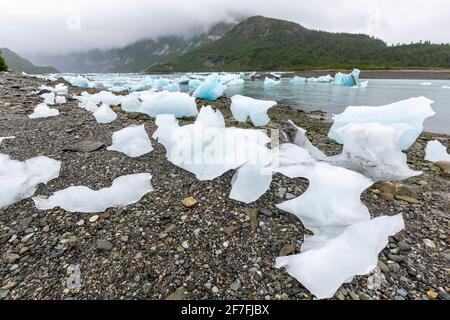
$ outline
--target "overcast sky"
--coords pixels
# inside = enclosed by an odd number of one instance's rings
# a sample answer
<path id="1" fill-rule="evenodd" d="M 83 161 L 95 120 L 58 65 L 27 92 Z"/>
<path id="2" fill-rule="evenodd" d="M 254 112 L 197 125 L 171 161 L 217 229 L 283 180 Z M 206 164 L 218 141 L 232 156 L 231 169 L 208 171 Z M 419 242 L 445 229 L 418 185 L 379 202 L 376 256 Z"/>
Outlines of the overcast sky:
<path id="1" fill-rule="evenodd" d="M 51 53 L 63 53 L 98 48 L 102 49 L 126 45 L 139 39 L 170 34 L 184 34 L 207 27 L 217 22 L 230 19 L 233 14 L 250 15 L 261 15 L 295 21 L 307 27 L 321 30 L 371 34 L 391 43 L 427 40 L 434 42 L 450 42 L 450 1 L 446 0 L 211 0 L 46 0 L 5 0 L 1 2 L 0 19 L 0 47 L 8 47 L 22 54 Z"/>

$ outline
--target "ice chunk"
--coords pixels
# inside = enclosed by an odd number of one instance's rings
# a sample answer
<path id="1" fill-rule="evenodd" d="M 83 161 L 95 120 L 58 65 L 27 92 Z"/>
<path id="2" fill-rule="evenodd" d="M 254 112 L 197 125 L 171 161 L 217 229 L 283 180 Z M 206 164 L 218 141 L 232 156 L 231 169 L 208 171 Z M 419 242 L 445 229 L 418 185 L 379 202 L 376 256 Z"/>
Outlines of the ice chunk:
<path id="1" fill-rule="evenodd" d="M 245 80 L 246 75 L 245 74 L 244 72 L 240 72 L 239 74 L 239 78 L 243 80 Z"/>
<path id="2" fill-rule="evenodd" d="M 39 87 L 39 90 L 47 90 L 52 92 L 56 94 L 67 94 L 68 92 L 68 87 L 63 84 L 64 83 L 60 83 L 56 85 L 54 86 L 56 87 L 52 87 L 41 85 L 43 86 Z"/>
<path id="3" fill-rule="evenodd" d="M 333 84 L 341 86 L 347 86 L 351 87 L 360 85 L 359 84 L 359 80 L 360 70 L 356 69 L 355 69 L 349 74 L 337 73 L 332 81 Z"/>
<path id="4" fill-rule="evenodd" d="M 164 92 L 152 93 L 148 93 L 144 95 L 141 95 L 142 103 L 140 112 L 145 113 L 152 117 L 162 114 L 173 114 L 176 118 L 189 117 L 195 117 L 198 113 L 197 106 L 194 98 L 185 93 L 162 91 Z"/>
<path id="5" fill-rule="evenodd" d="M 369 81 L 368 83 L 368 81 L 364 81 L 360 83 L 359 86 L 360 89 L 366 89 L 368 86 Z"/>
<path id="6" fill-rule="evenodd" d="M 153 89 L 157 90 L 158 91 L 162 91 L 164 87 L 170 85 L 170 80 L 165 78 L 159 78 L 159 79 L 155 81 L 153 85 Z"/>
<path id="7" fill-rule="evenodd" d="M 93 114 L 98 124 L 107 124 L 112 122 L 117 119 L 117 114 L 107 105 L 106 104 L 102 104 L 98 110 Z"/>
<path id="8" fill-rule="evenodd" d="M 65 104 L 67 102 L 65 97 L 60 95 L 58 95 L 57 97 L 56 95 L 55 102 L 57 104 Z"/>
<path id="9" fill-rule="evenodd" d="M 325 75 L 327 76 L 322 76 L 318 77 L 317 82 L 322 83 L 331 83 L 331 82 L 333 79 L 334 78 L 330 75 Z"/>
<path id="10" fill-rule="evenodd" d="M 82 88 L 89 88 L 93 87 L 93 86 L 90 81 L 86 78 L 80 75 L 76 75 L 78 76 L 64 76 L 63 78 L 73 86 L 74 86 Z"/>
<path id="11" fill-rule="evenodd" d="M 44 99 L 44 101 L 43 103 L 47 105 L 53 105 L 55 104 L 55 100 L 56 96 L 54 92 L 50 92 L 52 93 L 45 93 L 40 96 L 40 97 Z"/>
<path id="12" fill-rule="evenodd" d="M 317 162 L 306 149 L 301 148 L 293 144 L 284 144 L 280 146 L 280 155 L 279 166 L 273 169 L 276 171 L 291 178 L 297 178 L 301 177 L 309 179 L 309 187 L 305 193 L 301 196 L 285 202 L 276 206 L 280 209 L 291 213 L 299 217 L 305 226 L 307 228 L 314 231 L 324 227 L 333 226 L 344 226 L 369 219 L 370 215 L 366 206 L 361 202 L 360 197 L 361 193 L 373 184 L 371 180 L 358 173 L 344 168 L 333 166 L 323 162 Z"/>
<path id="13" fill-rule="evenodd" d="M 227 85 L 228 83 L 237 79 L 239 79 L 239 76 L 235 74 L 224 74 L 219 76 L 219 82 L 223 85 Z"/>
<path id="14" fill-rule="evenodd" d="M 368 221 L 359 222 L 347 227 L 343 233 L 333 239 L 324 241 L 313 241 L 316 245 L 298 255 L 276 258 L 276 268 L 286 268 L 287 272 L 296 279 L 319 299 L 331 298 L 342 284 L 357 275 L 366 275 L 376 268 L 378 261 L 378 254 L 388 245 L 388 238 L 400 232 L 404 227 L 404 222 L 401 215 L 389 217 L 385 216 Z"/>
<path id="15" fill-rule="evenodd" d="M 275 101 L 271 101 L 259 100 L 247 97 L 240 95 L 236 95 L 231 98 L 232 102 L 230 108 L 233 115 L 236 120 L 240 122 L 246 122 L 250 116 L 250 118 L 255 127 L 263 126 L 269 123 L 270 120 L 267 114 L 268 110 L 277 104 Z"/>
<path id="16" fill-rule="evenodd" d="M 390 104 L 385 106 L 373 107 L 362 106 L 360 107 L 350 106 L 341 114 L 332 116 L 334 121 L 328 136 L 342 145 L 343 140 L 337 131 L 338 128 L 345 126 L 351 123 L 370 123 L 377 122 L 381 124 L 388 125 L 402 123 L 410 125 L 412 128 L 406 131 L 401 135 L 400 140 L 401 149 L 406 150 L 412 145 L 423 131 L 423 122 L 429 117 L 435 114 L 431 106 L 435 102 L 424 97 L 417 97 Z"/>
<path id="17" fill-rule="evenodd" d="M 161 115 L 156 118 L 157 130 L 152 136 L 165 146 L 167 159 L 175 165 L 196 175 L 199 180 L 212 180 L 233 169 L 238 171 L 234 178 L 231 197 L 236 200 L 248 203 L 257 199 L 266 191 L 271 180 L 271 173 L 268 169 L 272 158 L 271 151 L 264 146 L 271 141 L 262 131 L 231 128 L 225 128 L 225 123 L 222 115 L 219 111 L 215 111 L 210 107 L 203 107 L 200 112 L 194 124 L 187 125 L 180 127 L 174 116 L 170 115 Z M 248 189 L 247 186 L 257 181 L 259 186 Z"/>
<path id="18" fill-rule="evenodd" d="M 424 86 L 430 86 L 433 84 L 430 82 L 422 82 L 421 85 Z"/>
<path id="19" fill-rule="evenodd" d="M 214 74 L 209 75 L 203 83 L 199 85 L 197 89 L 194 91 L 193 96 L 196 98 L 213 101 L 216 100 L 223 95 L 226 88 L 226 86 L 222 85 L 219 81 L 219 75 L 216 73 L 212 73 Z"/>
<path id="20" fill-rule="evenodd" d="M 120 104 L 123 111 L 128 112 L 140 112 L 141 107 L 140 94 L 137 92 L 132 92 L 126 96 L 121 99 Z"/>
<path id="21" fill-rule="evenodd" d="M 36 197 L 32 198 L 36 206 L 39 210 L 48 210 L 57 207 L 59 207 L 69 212 L 77 212 L 90 213 L 103 212 L 109 208 L 125 206 L 133 204 L 137 202 L 145 195 L 153 190 L 151 183 L 151 174 L 147 173 L 128 175 L 116 178 L 113 182 L 111 187 L 98 190 L 93 190 L 87 187 L 81 186 L 75 186 L 56 192 L 47 199 Z"/>
<path id="22" fill-rule="evenodd" d="M 9 156 L 0 153 L 0 208 L 3 208 L 27 198 L 31 197 L 35 193 L 37 185 L 41 183 L 46 183 L 58 177 L 61 166 L 61 162 L 42 156 L 33 158 L 22 162 L 22 161 L 11 160 Z"/>
<path id="23" fill-rule="evenodd" d="M 425 160 L 432 162 L 450 161 L 450 156 L 447 151 L 447 148 L 438 141 L 434 140 L 427 143 L 426 153 Z"/>
<path id="24" fill-rule="evenodd" d="M 245 84 L 245 81 L 242 79 L 237 78 L 232 80 L 227 83 L 227 86 L 240 86 Z"/>
<path id="25" fill-rule="evenodd" d="M 441 87 L 443 88 L 441 89 L 450 89 L 450 86 L 445 85 Z"/>
<path id="26" fill-rule="evenodd" d="M 272 79 L 268 77 L 266 77 L 264 82 L 264 86 L 272 86 L 277 85 L 281 83 L 282 82 L 278 80 L 278 81 Z"/>
<path id="27" fill-rule="evenodd" d="M 164 87 L 164 90 L 166 90 L 170 92 L 180 92 L 181 90 L 180 85 L 177 83 L 172 83 Z"/>
<path id="28" fill-rule="evenodd" d="M 188 83 L 189 91 L 193 91 L 197 89 L 202 83 L 202 81 L 197 79 L 190 79 Z"/>
<path id="29" fill-rule="evenodd" d="M 297 85 L 304 84 L 306 82 L 306 78 L 297 76 L 295 76 L 291 82 L 293 83 L 291 84 Z"/>
<path id="30" fill-rule="evenodd" d="M 121 152 L 124 153 L 130 157 L 139 157 L 152 151 L 153 149 L 151 142 L 148 136 L 144 125 L 139 126 L 130 126 L 114 133 L 112 137 L 112 145 L 106 149 L 108 150 Z"/>
<path id="31" fill-rule="evenodd" d="M 350 124 L 344 127 L 338 129 L 338 134 L 342 137 L 344 146 L 341 154 L 332 157 L 328 157 L 311 143 L 305 135 L 306 131 L 297 127 L 290 121 L 281 125 L 282 131 L 288 142 L 293 143 L 309 151 L 316 160 L 325 161 L 333 165 L 349 169 L 360 173 L 374 181 L 393 180 L 402 180 L 422 174 L 408 168 L 407 162 L 407 158 L 405 154 L 401 152 L 400 141 L 401 135 L 406 131 L 411 129 L 411 126 L 404 124 L 398 124 L 387 126 L 382 125 L 378 123 Z"/>
<path id="32" fill-rule="evenodd" d="M 56 109 L 49 108 L 46 103 L 43 103 L 36 106 L 32 114 L 28 117 L 32 119 L 40 118 L 44 118 L 51 117 L 59 115 L 59 111 Z"/>

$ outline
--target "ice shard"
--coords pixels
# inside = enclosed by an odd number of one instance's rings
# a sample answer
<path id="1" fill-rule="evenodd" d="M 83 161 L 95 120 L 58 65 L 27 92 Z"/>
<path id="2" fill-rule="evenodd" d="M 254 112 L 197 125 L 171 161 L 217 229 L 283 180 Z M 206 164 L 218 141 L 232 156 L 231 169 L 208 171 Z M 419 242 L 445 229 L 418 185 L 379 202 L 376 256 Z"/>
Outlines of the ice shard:
<path id="1" fill-rule="evenodd" d="M 82 88 L 89 88 L 93 87 L 93 86 L 90 81 L 86 78 L 80 75 L 76 75 L 78 76 L 64 76 L 63 78 L 73 86 L 79 87 Z"/>
<path id="2" fill-rule="evenodd" d="M 435 102 L 424 97 L 417 97 L 390 104 L 385 106 L 375 107 L 362 106 L 358 107 L 353 106 L 347 107 L 343 113 L 333 116 L 334 122 L 328 135 L 332 139 L 342 144 L 343 140 L 336 129 L 338 129 L 352 123 L 357 124 L 377 122 L 384 125 L 395 125 L 401 123 L 410 125 L 411 129 L 407 130 L 401 135 L 400 140 L 401 149 L 406 150 L 412 145 L 423 131 L 423 124 L 425 120 L 435 114 L 431 106 Z"/>
<path id="3" fill-rule="evenodd" d="M 39 87 L 39 90 L 46 90 L 52 92 L 56 94 L 67 94 L 68 92 L 68 87 L 63 84 L 64 83 L 60 83 L 56 85 L 53 87 L 42 85 L 43 86 Z"/>
<path id="4" fill-rule="evenodd" d="M 40 97 L 44 99 L 44 101 L 43 103 L 47 105 L 53 105 L 55 104 L 55 100 L 56 96 L 54 92 L 49 92 L 51 93 L 45 93 L 40 96 Z"/>
<path id="5" fill-rule="evenodd" d="M 61 162 L 43 156 L 32 158 L 22 162 L 23 161 L 12 160 L 8 155 L 0 153 L 0 208 L 3 208 L 27 198 L 31 197 L 35 192 L 38 184 L 45 183 L 45 184 L 59 176 L 61 166 Z"/>
<path id="6" fill-rule="evenodd" d="M 123 111 L 128 112 L 140 112 L 141 108 L 141 106 L 140 93 L 136 92 L 132 92 L 126 96 L 121 99 L 120 104 Z"/>
<path id="7" fill-rule="evenodd" d="M 148 92 L 140 96 L 142 102 L 140 112 L 145 113 L 152 117 L 163 114 L 173 114 L 176 118 L 189 117 L 195 117 L 198 113 L 197 106 L 194 98 L 185 93 L 164 91 L 162 92 Z"/>
<path id="8" fill-rule="evenodd" d="M 57 95 L 55 99 L 55 103 L 58 104 L 65 104 L 67 102 L 65 97 L 60 95 Z"/>
<path id="9" fill-rule="evenodd" d="M 204 82 L 200 84 L 194 92 L 193 95 L 196 98 L 213 101 L 216 100 L 223 95 L 226 88 L 227 87 L 219 82 L 219 74 L 213 73 L 206 78 Z"/>
<path id="10" fill-rule="evenodd" d="M 306 80 L 306 79 L 307 78 L 303 77 L 296 76 L 291 80 L 292 84 L 297 85 L 305 84 Z"/>
<path id="11" fill-rule="evenodd" d="M 236 120 L 240 122 L 246 122 L 250 118 L 255 127 L 263 126 L 269 123 L 270 119 L 266 112 L 278 103 L 274 101 L 258 100 L 240 95 L 236 95 L 231 98 L 232 102 L 230 108 L 233 115 Z"/>
<path id="12" fill-rule="evenodd" d="M 146 173 L 141 174 L 127 175 L 116 178 L 113 182 L 111 187 L 105 188 L 98 190 L 93 190 L 84 186 L 75 186 L 55 192 L 53 195 L 46 199 L 39 197 L 33 197 L 36 207 L 40 210 L 48 210 L 57 207 L 59 207 L 69 212 L 95 213 L 103 212 L 109 208 L 125 206 L 133 204 L 137 202 L 145 195 L 153 190 L 151 183 L 151 174 Z"/>
<path id="13" fill-rule="evenodd" d="M 361 221 L 346 227 L 342 233 L 332 239 L 310 239 L 308 251 L 302 248 L 302 253 L 296 255 L 276 258 L 276 268 L 285 268 L 289 274 L 295 278 L 319 299 L 332 298 L 341 285 L 357 275 L 366 275 L 376 268 L 378 261 L 378 254 L 388 245 L 388 238 L 400 232 L 404 227 L 404 222 L 401 215 L 391 217 L 385 216 L 366 221 Z"/>
<path id="14" fill-rule="evenodd" d="M 268 77 L 266 77 L 264 82 L 264 86 L 267 86 L 268 87 L 280 84 L 282 82 L 279 80 L 274 80 Z"/>
<path id="15" fill-rule="evenodd" d="M 426 153 L 425 160 L 432 162 L 437 162 L 446 161 L 450 162 L 450 156 L 448 152 L 447 153 L 447 148 L 438 141 L 436 140 L 428 142 L 426 149 Z"/>
<path id="16" fill-rule="evenodd" d="M 190 79 L 188 83 L 189 91 L 195 91 L 202 83 L 202 81 L 197 79 Z"/>
<path id="17" fill-rule="evenodd" d="M 153 85 L 153 89 L 157 90 L 158 91 L 162 91 L 164 88 L 165 87 L 170 85 L 170 80 L 165 78 L 160 78 L 154 82 Z"/>
<path id="18" fill-rule="evenodd" d="M 108 150 L 121 152 L 124 153 L 130 157 L 139 157 L 152 151 L 153 149 L 151 142 L 145 129 L 144 124 L 139 126 L 130 126 L 114 133 L 112 137 L 112 145 L 106 149 Z"/>
<path id="19" fill-rule="evenodd" d="M 59 111 L 56 109 L 49 108 L 49 107 L 47 104 L 43 103 L 36 106 L 32 114 L 28 116 L 32 119 L 42 118 L 53 117 L 59 115 Z"/>
<path id="20" fill-rule="evenodd" d="M 116 120 L 117 116 L 117 114 L 108 106 L 110 105 L 102 104 L 99 109 L 95 112 L 93 114 L 98 124 L 107 124 L 112 122 Z"/>

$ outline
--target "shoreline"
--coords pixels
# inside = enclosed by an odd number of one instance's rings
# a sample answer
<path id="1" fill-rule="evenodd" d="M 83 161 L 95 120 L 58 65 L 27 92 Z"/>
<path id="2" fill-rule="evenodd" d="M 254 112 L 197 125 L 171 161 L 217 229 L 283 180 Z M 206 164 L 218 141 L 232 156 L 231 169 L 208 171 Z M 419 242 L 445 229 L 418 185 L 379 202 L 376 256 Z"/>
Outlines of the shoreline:
<path id="1" fill-rule="evenodd" d="M 299 253 L 303 238 L 308 233 L 296 217 L 278 209 L 274 205 L 303 193 L 309 183 L 303 179 L 290 179 L 276 173 L 269 191 L 256 202 L 248 205 L 228 199 L 233 170 L 212 181 L 198 181 L 193 175 L 167 162 L 164 148 L 150 137 L 156 129 L 155 120 L 143 114 L 125 113 L 118 107 L 113 107 L 119 116 L 112 124 L 98 125 L 91 114 L 77 106 L 78 102 L 71 99 L 65 105 L 57 105 L 61 115 L 52 118 L 33 120 L 27 117 L 42 98 L 29 94 L 43 84 L 53 86 L 59 82 L 50 82 L 14 74 L 0 74 L 0 136 L 17 136 L 2 143 L 0 153 L 10 154 L 13 159 L 24 160 L 41 154 L 63 162 L 60 177 L 38 188 L 35 195 L 47 195 L 72 185 L 82 185 L 97 189 L 111 185 L 112 179 L 125 174 L 151 172 L 155 191 L 148 194 L 137 203 L 121 208 L 113 208 L 99 214 L 96 221 L 90 222 L 91 214 L 66 212 L 58 208 L 46 211 L 38 211 L 30 198 L 0 210 L 0 296 L 4 299 L 190 299 L 236 299 L 313 300 L 311 294 L 283 270 L 274 268 L 274 259 L 282 254 Z M 448 278 L 448 208 L 450 204 L 449 179 L 439 168 L 423 159 L 426 142 L 437 137 L 446 145 L 450 146 L 450 136 L 424 132 L 408 152 L 408 163 L 412 169 L 425 171 L 423 175 L 400 183 L 416 203 L 395 200 L 395 195 L 374 186 L 365 191 L 362 197 L 372 216 L 403 214 L 406 226 L 404 231 L 390 239 L 388 247 L 380 254 L 378 264 L 385 278 L 381 289 L 371 290 L 367 288 L 367 276 L 357 277 L 338 291 L 334 299 L 342 300 L 363 299 L 431 299 L 427 292 L 434 291 L 439 299 L 450 299 L 449 293 L 441 290 Z M 286 105 L 278 105 L 269 111 L 271 122 L 262 129 L 276 129 L 281 122 L 291 119 L 297 125 L 305 129 L 312 143 L 329 155 L 340 153 L 341 147 L 326 137 L 331 123 L 322 120 L 324 113 L 299 111 Z M 111 143 L 112 133 L 132 124 L 144 124 L 155 150 L 139 158 L 132 159 L 123 154 L 105 150 Z M 210 102 L 197 100 L 197 106 L 210 105 L 222 111 L 227 127 L 253 128 L 250 123 L 238 124 L 231 115 L 229 97 Z M 66 287 L 68 265 L 79 265 L 81 273 L 82 288 L 70 289 Z M 102 147 L 95 150 L 70 152 L 66 149 L 87 141 L 101 143 Z M 182 200 L 192 196 L 198 200 L 198 205 L 190 209 L 183 207 Z M 101 91 L 96 89 L 87 90 L 69 86 L 69 95 Z M 252 231 L 248 211 L 256 211 L 257 229 Z M 98 240 L 111 242 L 110 249 L 99 248 Z M 180 125 L 192 123 L 194 119 L 180 119 Z M 432 241 L 434 247 L 425 245 L 425 239 Z M 32 233 L 30 241 L 20 241 Z M 188 248 L 182 247 L 183 242 L 188 241 Z"/>

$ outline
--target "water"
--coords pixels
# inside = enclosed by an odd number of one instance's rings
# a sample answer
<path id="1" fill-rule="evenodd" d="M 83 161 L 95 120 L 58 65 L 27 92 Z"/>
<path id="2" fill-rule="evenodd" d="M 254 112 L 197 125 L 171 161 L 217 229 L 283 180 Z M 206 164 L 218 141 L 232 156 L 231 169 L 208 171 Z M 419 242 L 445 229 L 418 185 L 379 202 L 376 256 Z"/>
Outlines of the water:
<path id="1" fill-rule="evenodd" d="M 238 94 L 260 99 L 274 100 L 280 103 L 287 104 L 293 107 L 307 111 L 320 110 L 330 114 L 342 113 L 347 106 L 379 106 L 418 96 L 424 96 L 436 102 L 432 105 L 437 114 L 425 122 L 425 131 L 436 133 L 450 134 L 450 89 L 443 89 L 442 86 L 450 86 L 450 81 L 440 80 L 369 80 L 368 88 L 364 89 L 337 86 L 326 83 L 306 83 L 302 85 L 293 85 L 289 79 L 283 79 L 279 85 L 271 87 L 264 87 L 263 81 L 246 81 L 243 86 L 230 86 L 226 91 L 227 96 Z M 139 85 L 144 78 L 149 79 L 163 77 L 176 80 L 184 75 L 178 74 L 151 76 L 139 74 L 91 74 L 86 76 L 98 87 L 103 87 L 110 90 L 122 87 Z M 420 85 L 425 82 L 431 82 L 430 86 Z M 187 88 L 183 85 L 182 89 L 186 92 Z"/>

